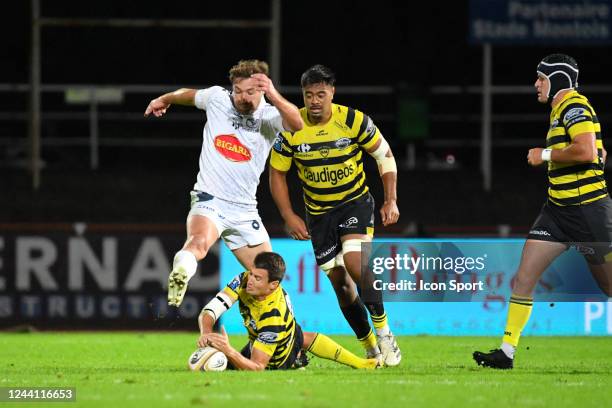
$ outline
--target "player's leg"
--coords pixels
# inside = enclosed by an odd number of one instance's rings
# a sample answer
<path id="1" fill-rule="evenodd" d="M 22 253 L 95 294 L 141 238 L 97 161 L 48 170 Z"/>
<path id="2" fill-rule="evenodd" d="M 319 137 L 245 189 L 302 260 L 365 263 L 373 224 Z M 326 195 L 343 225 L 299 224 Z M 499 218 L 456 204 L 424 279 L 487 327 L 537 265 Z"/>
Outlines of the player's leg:
<path id="1" fill-rule="evenodd" d="M 510 299 L 506 325 L 501 347 L 488 353 L 474 352 L 473 357 L 479 365 L 495 368 L 506 369 L 512 368 L 514 355 L 521 333 L 528 321 L 532 310 L 533 302 L 532 293 L 540 277 L 552 262 L 567 248 L 563 243 L 528 239 L 523 248 L 519 269 L 514 279 L 512 295 Z"/>
<path id="2" fill-rule="evenodd" d="M 376 359 L 364 359 L 357 356 L 346 349 L 328 337 L 320 333 L 308 332 L 303 332 L 304 340 L 303 345 L 303 349 L 312 353 L 318 357 L 330 360 L 356 368 L 372 369 L 379 367 L 379 361 Z"/>
<path id="3" fill-rule="evenodd" d="M 583 226 L 581 230 L 589 231 L 587 236 L 583 237 L 585 244 L 595 250 L 595 254 L 586 257 L 592 275 L 598 285 L 604 294 L 611 298 L 612 294 L 612 199 L 608 197 L 593 203 L 579 207 L 582 216 Z"/>
<path id="4" fill-rule="evenodd" d="M 369 313 L 375 329 L 379 347 L 383 357 L 386 366 L 397 366 L 401 361 L 401 351 L 390 329 L 387 317 L 381 295 L 376 299 L 366 299 L 364 303 Z M 361 282 L 361 245 L 362 243 L 371 241 L 371 237 L 363 234 L 348 234 L 341 236 L 342 248 L 345 266 L 352 279 L 359 285 Z"/>
<path id="5" fill-rule="evenodd" d="M 354 332 L 365 351 L 368 358 L 382 358 L 379 348 L 377 344 L 377 340 L 371 328 L 369 323 L 367 310 L 357 293 L 355 284 L 343 266 L 335 266 L 327 274 L 336 294 L 340 308 L 346 320 Z"/>
<path id="6" fill-rule="evenodd" d="M 374 232 L 374 216 L 375 204 L 372 196 L 368 194 L 346 205 L 339 216 L 339 222 L 337 228 L 342 246 L 343 259 L 347 270 L 351 277 L 357 285 L 361 285 L 361 249 L 362 243 L 371 242 Z M 364 299 L 364 303 L 371 317 L 376 333 L 379 345 L 385 364 L 389 366 L 397 366 L 401 360 L 401 352 L 396 340 L 389 327 L 381 292 L 376 292 L 377 297 Z"/>
<path id="7" fill-rule="evenodd" d="M 267 252 L 272 251 L 272 247 L 269 241 L 253 246 L 246 245 L 236 249 L 232 249 L 233 254 L 245 269 L 251 269 L 254 265 L 254 260 L 257 255 L 262 252 Z"/>
<path id="8" fill-rule="evenodd" d="M 272 248 L 269 236 L 256 209 L 252 210 L 245 214 L 234 209 L 230 216 L 234 216 L 237 221 L 232 222 L 232 227 L 227 230 L 223 237 L 225 242 L 233 253 L 236 258 L 242 265 L 246 269 L 253 269 L 255 257 L 261 252 L 272 251 Z"/>
<path id="9" fill-rule="evenodd" d="M 218 228 L 211 218 L 207 216 L 194 214 L 190 213 L 187 220 L 187 239 L 182 249 L 176 253 L 173 262 L 173 268 L 170 274 L 168 282 L 168 304 L 175 306 L 180 306 L 187 289 L 187 282 L 195 275 L 197 268 L 197 262 L 203 259 L 207 254 L 210 248 L 217 240 L 219 236 L 219 232 Z"/>
<path id="10" fill-rule="evenodd" d="M 588 264 L 592 275 L 599 287 L 606 296 L 612 297 L 612 262 L 607 262 L 603 264 L 594 264 L 590 263 Z"/>
<path id="11" fill-rule="evenodd" d="M 343 265 L 342 247 L 337 234 L 337 227 L 339 221 L 334 210 L 321 215 L 307 215 L 306 219 L 316 260 L 319 266 L 328 277 L 334 288 L 340 306 L 344 316 L 365 349 L 368 356 L 377 356 L 380 352 L 375 337 L 370 327 L 365 307 L 355 291 L 354 286 Z"/>

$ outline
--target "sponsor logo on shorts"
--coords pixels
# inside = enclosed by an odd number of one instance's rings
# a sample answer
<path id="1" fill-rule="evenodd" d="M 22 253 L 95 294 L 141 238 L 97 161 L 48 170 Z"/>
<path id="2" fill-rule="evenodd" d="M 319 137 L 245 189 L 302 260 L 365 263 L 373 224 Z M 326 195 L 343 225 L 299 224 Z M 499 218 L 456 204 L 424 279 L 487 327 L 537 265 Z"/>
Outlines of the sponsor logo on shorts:
<path id="1" fill-rule="evenodd" d="M 250 161 L 252 157 L 250 150 L 240 142 L 238 138 L 234 135 L 219 135 L 215 137 L 214 144 L 217 151 L 228 160 L 235 162 L 241 162 Z"/>
<path id="2" fill-rule="evenodd" d="M 333 252 L 337 247 L 337 244 L 334 244 L 333 246 L 317 254 L 315 254 L 316 259 L 321 259 Z"/>
<path id="3" fill-rule="evenodd" d="M 257 220 L 253 220 L 251 226 L 252 224 L 252 228 L 256 230 L 259 230 L 260 226 L 260 224 Z"/>
<path id="4" fill-rule="evenodd" d="M 551 235 L 548 231 L 542 230 L 530 230 L 529 233 L 531 235 L 549 236 L 551 236 Z"/>
<path id="5" fill-rule="evenodd" d="M 216 209 L 208 206 L 199 202 L 196 202 L 194 205 L 195 208 L 208 210 L 209 211 L 212 213 L 216 213 Z"/>
<path id="6" fill-rule="evenodd" d="M 574 248 L 581 254 L 584 255 L 595 255 L 595 250 L 594 248 L 578 244 L 571 246 Z"/>
<path id="7" fill-rule="evenodd" d="M 259 333 L 258 338 L 259 341 L 265 344 L 271 344 L 275 343 L 278 337 L 278 333 L 272 332 L 261 332 L 263 333 Z"/>
<path id="8" fill-rule="evenodd" d="M 344 228 L 356 228 L 358 221 L 359 220 L 355 217 L 350 217 L 350 218 L 345 221 L 345 222 L 340 224 L 339 227 Z"/>

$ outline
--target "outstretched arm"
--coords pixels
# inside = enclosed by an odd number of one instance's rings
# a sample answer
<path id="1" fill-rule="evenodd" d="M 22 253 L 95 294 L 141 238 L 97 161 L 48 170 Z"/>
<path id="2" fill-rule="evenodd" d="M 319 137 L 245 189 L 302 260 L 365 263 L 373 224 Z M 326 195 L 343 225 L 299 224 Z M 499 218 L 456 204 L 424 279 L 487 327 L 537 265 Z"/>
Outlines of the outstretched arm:
<path id="1" fill-rule="evenodd" d="M 385 139 L 381 135 L 380 139 L 373 146 L 366 150 L 376 160 L 381 178 L 383 183 L 384 195 L 384 203 L 380 210 L 382 221 L 384 226 L 395 224 L 399 218 L 399 211 L 397 205 L 397 169 L 394 157 L 391 149 Z"/>
<path id="2" fill-rule="evenodd" d="M 197 91 L 194 89 L 182 88 L 172 92 L 164 94 L 155 99 L 151 100 L 145 111 L 144 116 L 148 116 L 152 113 L 155 117 L 160 117 L 164 115 L 169 107 L 173 104 L 191 106 L 195 106 L 195 95 Z"/>
<path id="3" fill-rule="evenodd" d="M 270 102 L 272 104 L 277 108 L 283 120 L 282 122 L 284 129 L 294 132 L 302 129 L 304 125 L 298 109 L 295 105 L 288 101 L 277 91 L 272 82 L 271 79 L 264 74 L 253 74 L 251 77 L 257 81 L 256 84 L 259 91 L 263 91 Z"/>

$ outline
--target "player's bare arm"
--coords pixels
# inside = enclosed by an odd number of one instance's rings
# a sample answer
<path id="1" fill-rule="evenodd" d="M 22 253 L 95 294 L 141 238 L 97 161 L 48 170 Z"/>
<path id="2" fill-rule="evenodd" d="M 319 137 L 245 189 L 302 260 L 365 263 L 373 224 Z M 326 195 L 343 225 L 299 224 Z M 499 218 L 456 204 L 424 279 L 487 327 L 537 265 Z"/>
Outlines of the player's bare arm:
<path id="1" fill-rule="evenodd" d="M 399 218 L 399 210 L 397 206 L 397 170 L 394 157 L 391 148 L 382 136 L 379 141 L 373 145 L 370 149 L 366 150 L 370 155 L 376 159 L 383 184 L 384 194 L 384 202 L 380 210 L 382 221 L 384 226 L 395 224 Z"/>
<path id="2" fill-rule="evenodd" d="M 197 90 L 185 88 L 181 88 L 173 92 L 167 93 L 155 99 L 151 100 L 145 111 L 144 116 L 148 116 L 152 114 L 156 117 L 160 117 L 164 115 L 169 107 L 174 104 L 190 106 L 194 106 L 194 100 Z"/>
<path id="3" fill-rule="evenodd" d="M 298 109 L 295 105 L 285 99 L 276 89 L 273 83 L 269 77 L 262 73 L 252 74 L 251 78 L 255 79 L 256 83 L 255 83 L 258 91 L 264 92 L 269 101 L 277 108 L 283 120 L 283 127 L 287 130 L 295 132 L 302 129 L 304 125 Z"/>
<path id="4" fill-rule="evenodd" d="M 210 345 L 215 348 L 224 353 L 235 368 L 242 370 L 257 371 L 262 371 L 266 368 L 271 357 L 262 351 L 256 348 L 252 348 L 251 359 L 245 357 L 230 344 L 228 336 L 223 326 L 221 328 L 221 333 L 210 333 Z"/>
<path id="5" fill-rule="evenodd" d="M 287 231 L 291 237 L 297 240 L 310 240 L 310 235 L 306 227 L 304 220 L 296 214 L 293 210 L 289 195 L 286 177 L 287 172 L 280 171 L 270 166 L 269 169 L 269 183 L 272 196 L 281 215 L 286 224 Z"/>
<path id="6" fill-rule="evenodd" d="M 213 328 L 215 321 L 211 315 L 202 311 L 198 319 L 198 322 L 200 330 L 200 336 L 197 342 L 198 347 L 205 347 L 209 345 L 210 339 L 209 335 L 213 332 Z"/>
<path id="7" fill-rule="evenodd" d="M 533 166 L 538 166 L 549 160 L 558 163 L 590 163 L 597 157 L 596 138 L 595 134 L 589 132 L 580 134 L 576 136 L 570 145 L 563 149 L 555 149 L 549 150 L 550 157 L 546 161 L 543 155 L 544 151 L 549 149 L 537 148 L 530 149 L 527 156 L 528 163 Z"/>

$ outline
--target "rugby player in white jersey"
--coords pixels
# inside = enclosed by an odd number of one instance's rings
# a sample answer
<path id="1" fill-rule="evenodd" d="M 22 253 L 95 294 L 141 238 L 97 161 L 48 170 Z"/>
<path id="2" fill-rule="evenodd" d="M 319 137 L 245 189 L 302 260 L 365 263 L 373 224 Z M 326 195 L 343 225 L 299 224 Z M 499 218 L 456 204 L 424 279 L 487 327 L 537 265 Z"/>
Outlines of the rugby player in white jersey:
<path id="1" fill-rule="evenodd" d="M 187 283 L 196 272 L 197 262 L 206 256 L 211 246 L 221 237 L 233 252 L 239 262 L 247 269 L 254 268 L 253 261 L 258 252 L 271 251 L 269 236 L 257 211 L 256 190 L 268 156 L 277 133 L 284 130 L 297 131 L 304 126 L 298 109 L 281 95 L 268 77 L 268 63 L 256 60 L 245 60 L 232 67 L 228 73 L 232 88 L 230 92 L 219 86 L 199 90 L 182 88 L 154 99 L 148 104 L 144 116 L 162 117 L 172 104 L 193 106 L 206 111 L 207 120 L 203 132 L 203 141 L 199 162 L 199 172 L 191 196 L 191 209 L 187 218 L 187 239 L 182 249 L 176 253 L 168 284 L 168 304 L 174 306 L 180 306 L 187 288 Z"/>

